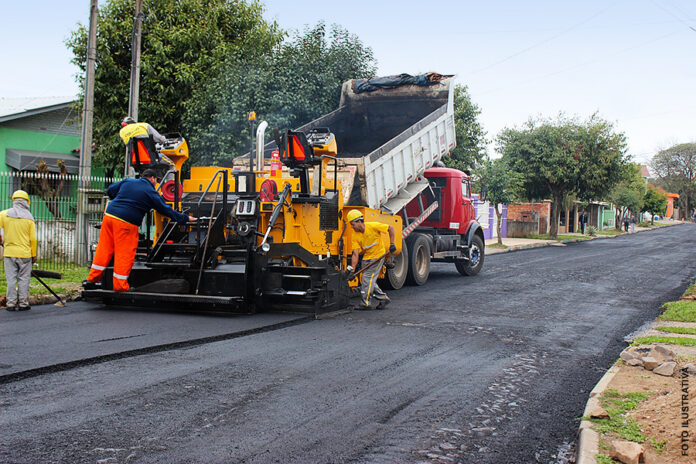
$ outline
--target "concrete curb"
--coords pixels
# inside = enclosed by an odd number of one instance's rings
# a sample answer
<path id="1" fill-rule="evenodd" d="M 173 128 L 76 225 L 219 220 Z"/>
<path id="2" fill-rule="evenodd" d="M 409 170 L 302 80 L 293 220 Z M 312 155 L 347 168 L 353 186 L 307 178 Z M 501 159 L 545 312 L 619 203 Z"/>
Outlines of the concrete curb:
<path id="1" fill-rule="evenodd" d="M 592 237 L 588 236 L 585 238 L 569 239 L 553 241 L 542 243 L 538 243 L 522 245 L 510 246 L 508 248 L 502 249 L 495 247 L 486 246 L 486 255 L 491 255 L 516 251 L 543 247 L 564 245 L 570 243 L 575 243 L 600 239 L 612 239 L 626 235 L 631 235 L 631 233 L 623 233 L 625 234 L 613 235 L 599 235 Z M 640 230 L 633 233 L 646 232 L 657 229 L 675 226 L 681 224 L 667 224 L 665 225 L 659 225 L 648 229 Z M 492 249 L 493 251 L 488 251 Z"/>
<path id="2" fill-rule="evenodd" d="M 576 464 L 596 464 L 596 460 L 595 456 L 599 453 L 599 434 L 592 429 L 592 423 L 586 419 L 580 422 Z M 583 417 L 588 416 L 595 407 L 599 405 L 599 399 L 602 393 L 606 390 L 608 385 L 620 369 L 616 366 L 612 366 L 599 381 L 591 391 L 583 413 Z"/>

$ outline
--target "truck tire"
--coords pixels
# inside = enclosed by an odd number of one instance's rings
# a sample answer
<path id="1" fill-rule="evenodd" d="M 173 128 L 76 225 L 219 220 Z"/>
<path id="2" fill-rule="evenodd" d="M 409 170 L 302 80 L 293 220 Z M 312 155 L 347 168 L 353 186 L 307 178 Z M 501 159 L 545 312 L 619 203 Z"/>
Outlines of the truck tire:
<path id="1" fill-rule="evenodd" d="M 471 256 L 478 259 L 457 261 L 455 263 L 456 268 L 459 273 L 464 276 L 473 276 L 479 273 L 483 265 L 485 252 L 483 240 L 478 235 L 474 235 L 470 249 Z"/>
<path id="2" fill-rule="evenodd" d="M 408 273 L 406 281 L 410 285 L 422 285 L 427 281 L 430 271 L 431 255 L 429 241 L 423 234 L 416 233 L 407 239 L 408 259 Z"/>
<path id="3" fill-rule="evenodd" d="M 401 253 L 391 258 L 395 266 L 393 269 L 387 269 L 385 278 L 379 280 L 379 285 L 387 289 L 399 290 L 404 284 L 408 274 L 408 249 L 404 240 L 402 247 Z"/>

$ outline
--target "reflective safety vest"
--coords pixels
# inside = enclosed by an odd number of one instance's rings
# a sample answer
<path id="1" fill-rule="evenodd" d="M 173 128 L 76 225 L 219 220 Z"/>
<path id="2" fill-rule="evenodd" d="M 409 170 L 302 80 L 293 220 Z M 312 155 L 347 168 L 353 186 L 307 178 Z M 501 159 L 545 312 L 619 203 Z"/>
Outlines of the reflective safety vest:
<path id="1" fill-rule="evenodd" d="M 129 124 L 124 127 L 120 130 L 119 134 L 125 144 L 127 144 L 130 139 L 135 136 L 142 135 L 147 135 L 148 133 L 147 129 L 148 125 L 147 123 L 141 123 L 135 123 Z"/>

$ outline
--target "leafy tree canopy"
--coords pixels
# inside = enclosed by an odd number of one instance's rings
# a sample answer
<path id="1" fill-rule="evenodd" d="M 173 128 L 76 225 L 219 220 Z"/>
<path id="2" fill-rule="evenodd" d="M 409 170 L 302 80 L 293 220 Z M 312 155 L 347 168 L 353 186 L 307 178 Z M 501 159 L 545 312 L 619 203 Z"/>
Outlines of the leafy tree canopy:
<path id="1" fill-rule="evenodd" d="M 685 215 L 689 214 L 696 200 L 696 143 L 687 143 L 675 145 L 658 153 L 652 158 L 650 166 L 656 177 L 656 184 L 671 192 L 680 193 L 680 200 Z"/>
<path id="2" fill-rule="evenodd" d="M 639 212 L 643 205 L 643 199 L 646 188 L 646 181 L 641 174 L 641 165 L 634 163 L 627 163 L 624 167 L 622 171 L 621 179 L 608 196 L 608 199 L 617 206 L 615 218 L 616 227 L 620 228 L 624 216 L 630 211 Z"/>
<path id="3" fill-rule="evenodd" d="M 663 215 L 667 206 L 667 196 L 654 187 L 650 186 L 646 191 L 643 200 L 643 204 L 642 211 L 651 213 L 651 222 L 654 222 L 654 215 L 657 214 Z"/>
<path id="4" fill-rule="evenodd" d="M 333 110 L 338 106 L 343 82 L 352 78 L 371 77 L 375 71 L 375 63 L 371 49 L 363 44 L 357 36 L 336 25 L 331 26 L 327 34 L 325 24 L 319 23 L 273 49 L 271 53 L 263 57 L 229 61 L 223 73 L 196 91 L 186 112 L 184 124 L 187 128 L 190 142 L 200 156 L 194 163 L 228 164 L 232 158 L 248 151 L 250 132 L 246 116 L 249 110 L 254 110 L 260 119 L 266 120 L 270 127 L 294 128 Z"/>
<path id="5" fill-rule="evenodd" d="M 450 152 L 450 156 L 445 159 L 446 166 L 462 170 L 475 170 L 483 160 L 486 154 L 486 134 L 478 118 L 481 112 L 480 108 L 473 102 L 466 86 L 457 84 L 454 89 L 454 117 L 457 147 Z"/>
<path id="6" fill-rule="evenodd" d="M 502 245 L 502 239 L 500 231 L 502 221 L 501 220 L 502 211 L 499 210 L 499 205 L 511 203 L 516 200 L 519 192 L 522 181 L 521 175 L 511 170 L 506 160 L 501 158 L 494 160 L 487 158 L 476 172 L 482 185 L 482 191 L 485 191 L 485 199 L 489 201 L 494 207 L 498 219 L 497 223 L 498 231 L 498 243 Z"/>
<path id="7" fill-rule="evenodd" d="M 189 107 L 189 100 L 199 87 L 219 75 L 225 64 L 234 57 L 249 59 L 266 54 L 281 42 L 283 34 L 276 23 L 265 21 L 262 16 L 263 9 L 259 1 L 205 0 L 143 0 L 144 18 L 142 32 L 139 120 L 149 122 L 161 132 L 174 131 L 188 132 L 181 122 Z M 127 114 L 128 104 L 134 7 L 132 0 L 109 0 L 100 8 L 98 21 L 97 60 L 95 74 L 94 127 L 93 137 L 96 143 L 95 162 L 103 165 L 110 171 L 122 168 L 124 152 L 123 146 L 118 136 L 119 122 Z M 82 69 L 80 79 L 84 76 L 86 57 L 88 28 L 79 24 L 66 42 L 74 57 L 72 62 Z"/>
<path id="8" fill-rule="evenodd" d="M 521 175 L 523 196 L 531 200 L 553 198 L 553 208 L 550 235 L 556 237 L 560 206 L 573 194 L 585 201 L 603 199 L 622 178 L 624 166 L 627 162 L 625 137 L 623 133 L 616 133 L 610 123 L 593 114 L 585 121 L 559 115 L 555 120 L 545 119 L 531 119 L 520 129 L 505 128 L 498 136 L 498 149 L 512 170 Z"/>

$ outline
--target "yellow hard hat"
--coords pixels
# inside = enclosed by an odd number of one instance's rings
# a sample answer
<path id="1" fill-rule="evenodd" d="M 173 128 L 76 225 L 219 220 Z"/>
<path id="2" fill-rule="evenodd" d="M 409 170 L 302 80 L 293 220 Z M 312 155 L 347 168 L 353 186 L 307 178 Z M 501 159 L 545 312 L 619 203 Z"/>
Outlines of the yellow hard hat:
<path id="1" fill-rule="evenodd" d="M 27 200 L 28 203 L 30 203 L 30 199 L 28 194 L 26 191 L 22 190 L 16 190 L 12 195 L 12 200 L 19 198 Z"/>
<path id="2" fill-rule="evenodd" d="M 362 219 L 363 215 L 361 211 L 353 209 L 354 210 L 349 211 L 347 215 L 347 219 L 349 223 L 357 219 Z"/>

